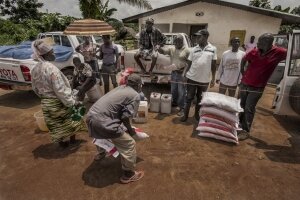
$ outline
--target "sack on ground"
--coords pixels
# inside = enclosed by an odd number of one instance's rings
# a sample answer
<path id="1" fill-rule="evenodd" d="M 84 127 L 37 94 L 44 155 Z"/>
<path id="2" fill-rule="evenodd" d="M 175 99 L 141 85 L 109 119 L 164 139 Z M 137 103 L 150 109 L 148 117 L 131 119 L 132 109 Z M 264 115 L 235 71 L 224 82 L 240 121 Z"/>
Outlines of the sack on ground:
<path id="1" fill-rule="evenodd" d="M 209 114 L 202 114 L 204 115 L 200 115 L 201 120 L 204 122 L 208 122 L 223 126 L 230 128 L 238 128 L 238 123 L 234 123 L 229 120 L 226 120 L 226 119 L 222 117 Z"/>
<path id="2" fill-rule="evenodd" d="M 213 124 L 214 123 L 201 122 L 200 120 L 199 126 L 195 129 L 201 132 L 206 132 L 210 133 L 224 137 L 235 140 L 237 140 L 237 133 L 235 129 L 230 128 L 219 125 Z"/>
<path id="3" fill-rule="evenodd" d="M 240 100 L 233 97 L 230 97 L 219 93 L 211 92 L 203 92 L 202 95 L 202 99 L 200 104 L 206 106 L 214 106 L 230 112 L 243 112 L 243 110 L 240 105 Z"/>
<path id="4" fill-rule="evenodd" d="M 226 111 L 214 106 L 202 106 L 200 110 L 200 116 L 205 115 L 203 114 L 208 114 L 220 117 L 221 118 L 227 122 L 228 122 L 234 126 L 235 124 L 239 122 L 238 113 L 235 113 Z"/>
<path id="5" fill-rule="evenodd" d="M 214 138 L 215 139 L 224 141 L 233 143 L 238 144 L 238 141 L 236 140 L 224 137 L 211 133 L 207 132 L 200 132 L 198 135 L 202 137 Z"/>

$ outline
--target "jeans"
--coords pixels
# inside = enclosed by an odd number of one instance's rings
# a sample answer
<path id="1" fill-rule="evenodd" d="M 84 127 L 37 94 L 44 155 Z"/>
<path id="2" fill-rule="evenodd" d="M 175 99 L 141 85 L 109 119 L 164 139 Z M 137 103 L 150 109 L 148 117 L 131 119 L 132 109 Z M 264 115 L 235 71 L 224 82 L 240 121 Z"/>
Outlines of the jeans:
<path id="1" fill-rule="evenodd" d="M 253 87 L 243 84 L 241 84 L 240 89 L 241 106 L 244 110 L 244 112 L 240 114 L 240 122 L 243 130 L 250 132 L 251 127 L 254 117 L 256 109 L 256 106 L 259 100 L 262 96 L 264 89 L 265 88 L 261 88 Z"/>
<path id="2" fill-rule="evenodd" d="M 222 94 L 224 94 L 225 95 L 227 90 L 228 90 L 228 94 L 230 97 L 234 97 L 235 95 L 237 86 L 228 86 L 221 83 L 220 84 L 219 89 L 219 93 Z"/>
<path id="3" fill-rule="evenodd" d="M 172 100 L 172 104 L 176 104 L 177 105 L 182 109 L 184 109 L 185 100 L 186 92 L 186 88 L 184 82 L 183 84 L 183 80 L 182 73 L 176 72 L 177 71 L 172 71 L 171 76 L 171 88 Z"/>
<path id="4" fill-rule="evenodd" d="M 115 65 L 104 65 L 103 63 L 102 68 L 102 75 L 104 84 L 104 88 L 105 94 L 109 92 L 109 77 L 111 78 L 112 86 L 113 84 L 114 88 L 118 86 L 116 79 L 116 69 Z"/>
<path id="5" fill-rule="evenodd" d="M 200 107 L 200 105 L 199 104 L 202 98 L 202 92 L 206 92 L 208 88 L 209 83 L 202 83 L 194 81 L 190 79 L 188 79 L 187 82 L 187 89 L 186 102 L 184 111 L 184 115 L 188 118 L 189 110 L 192 102 L 196 94 L 197 99 L 195 107 L 195 117 L 198 118 Z"/>

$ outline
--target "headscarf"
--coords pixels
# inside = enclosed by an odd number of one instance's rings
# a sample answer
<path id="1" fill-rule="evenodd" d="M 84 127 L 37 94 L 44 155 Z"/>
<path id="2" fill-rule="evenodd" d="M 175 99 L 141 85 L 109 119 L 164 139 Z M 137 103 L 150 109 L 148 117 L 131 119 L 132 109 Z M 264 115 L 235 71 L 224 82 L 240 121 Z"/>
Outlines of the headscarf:
<path id="1" fill-rule="evenodd" d="M 35 59 L 36 59 L 42 62 L 44 62 L 45 61 L 42 56 L 46 54 L 52 50 L 53 50 L 53 47 L 47 44 L 44 40 L 40 39 L 33 41 L 32 44 L 33 53 L 32 58 Z"/>

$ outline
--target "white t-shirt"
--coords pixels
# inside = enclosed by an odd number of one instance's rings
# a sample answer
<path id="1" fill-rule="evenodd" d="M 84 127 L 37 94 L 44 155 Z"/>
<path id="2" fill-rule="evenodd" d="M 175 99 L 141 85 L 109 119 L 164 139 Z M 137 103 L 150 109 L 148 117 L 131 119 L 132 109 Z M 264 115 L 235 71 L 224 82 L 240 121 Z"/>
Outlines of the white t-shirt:
<path id="1" fill-rule="evenodd" d="M 239 82 L 241 78 L 240 69 L 241 65 L 241 61 L 245 54 L 246 53 L 238 49 L 238 52 L 232 52 L 232 50 L 228 50 L 223 53 L 221 61 L 217 72 L 216 79 L 216 80 L 220 80 L 221 83 L 228 86 L 236 86 Z"/>
<path id="2" fill-rule="evenodd" d="M 192 64 L 189 70 L 186 75 L 187 78 L 197 82 L 204 83 L 209 83 L 211 80 L 211 68 L 212 60 L 217 60 L 217 48 L 209 43 L 208 44 L 204 49 L 201 49 L 199 45 L 198 45 L 192 49 L 188 58 L 192 63 Z"/>
<path id="3" fill-rule="evenodd" d="M 246 54 L 247 53 L 256 47 L 256 43 L 247 43 L 245 46 L 246 50 Z"/>

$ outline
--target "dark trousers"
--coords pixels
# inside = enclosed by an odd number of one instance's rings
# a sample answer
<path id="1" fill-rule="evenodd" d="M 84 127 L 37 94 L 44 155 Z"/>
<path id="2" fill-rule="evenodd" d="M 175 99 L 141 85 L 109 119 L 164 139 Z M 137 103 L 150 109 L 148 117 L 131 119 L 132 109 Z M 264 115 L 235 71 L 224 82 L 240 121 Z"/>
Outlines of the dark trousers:
<path id="1" fill-rule="evenodd" d="M 104 84 L 104 88 L 105 94 L 109 92 L 109 85 L 110 85 L 109 81 L 109 77 L 111 78 L 112 86 L 113 84 L 114 88 L 118 86 L 116 79 L 116 69 L 115 65 L 107 65 L 103 64 L 102 67 L 102 76 Z"/>
<path id="2" fill-rule="evenodd" d="M 240 85 L 240 90 L 241 106 L 244 110 L 244 112 L 240 114 L 240 122 L 242 126 L 242 129 L 248 132 L 250 132 L 251 127 L 254 117 L 256 109 L 256 106 L 259 100 L 262 96 L 264 89 L 265 88 L 261 88 L 253 87 L 243 84 Z"/>
<path id="3" fill-rule="evenodd" d="M 224 94 L 225 96 L 227 89 L 228 91 L 228 95 L 232 97 L 236 96 L 235 95 L 237 86 L 228 86 L 221 83 L 220 84 L 219 89 L 219 93 L 222 94 Z"/>
<path id="4" fill-rule="evenodd" d="M 206 92 L 208 88 L 209 83 L 202 83 L 187 79 L 187 91 L 185 107 L 184 112 L 184 114 L 187 118 L 188 116 L 191 104 L 192 103 L 195 96 L 196 96 L 195 115 L 196 118 L 198 118 L 200 107 L 199 103 L 200 103 L 202 96 L 202 92 Z"/>

